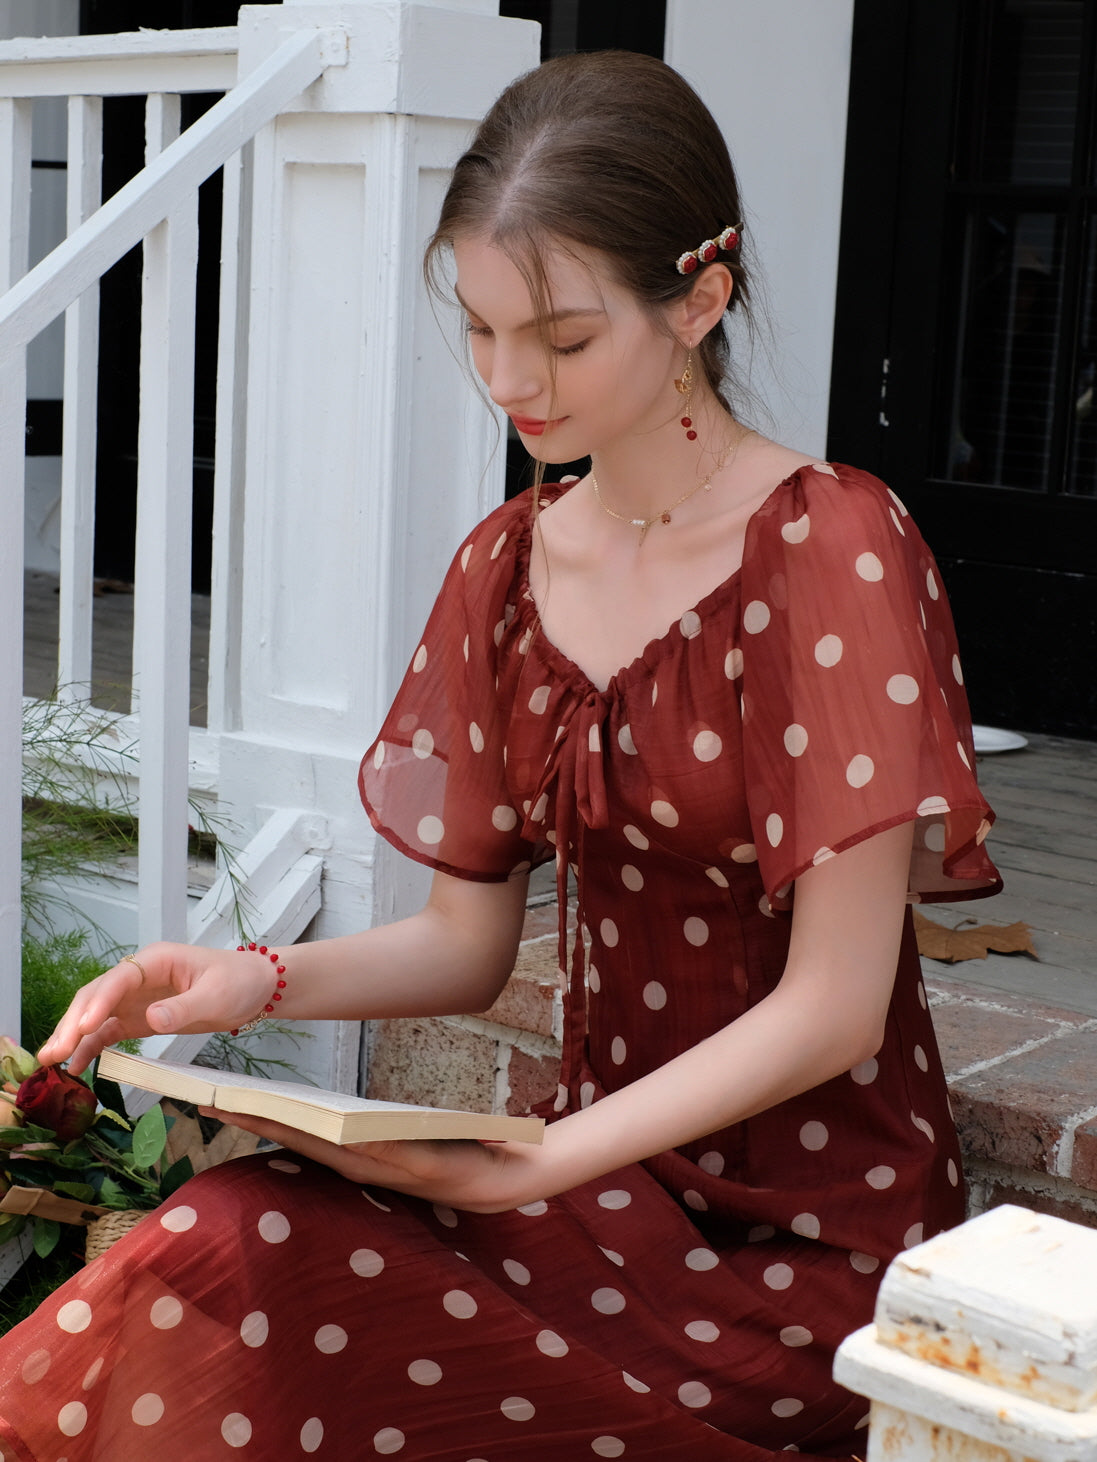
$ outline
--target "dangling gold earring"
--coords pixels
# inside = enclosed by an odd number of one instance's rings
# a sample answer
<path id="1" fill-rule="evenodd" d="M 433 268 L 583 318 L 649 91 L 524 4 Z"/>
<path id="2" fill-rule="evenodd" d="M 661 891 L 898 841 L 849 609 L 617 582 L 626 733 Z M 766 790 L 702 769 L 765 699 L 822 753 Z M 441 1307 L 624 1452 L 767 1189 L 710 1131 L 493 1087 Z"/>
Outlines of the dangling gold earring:
<path id="1" fill-rule="evenodd" d="M 692 343 L 687 349 L 687 360 L 681 377 L 675 379 L 674 384 L 677 391 L 685 397 L 684 407 L 681 422 L 688 440 L 693 441 L 697 439 L 697 432 L 693 429 L 692 414 L 693 373 L 692 362 Z"/>

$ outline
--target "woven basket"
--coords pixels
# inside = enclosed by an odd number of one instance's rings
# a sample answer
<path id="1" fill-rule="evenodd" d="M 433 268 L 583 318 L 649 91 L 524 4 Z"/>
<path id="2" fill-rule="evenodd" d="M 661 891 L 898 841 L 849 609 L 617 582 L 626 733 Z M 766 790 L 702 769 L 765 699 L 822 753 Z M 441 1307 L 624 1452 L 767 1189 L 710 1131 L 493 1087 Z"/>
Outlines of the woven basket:
<path id="1" fill-rule="evenodd" d="M 86 1231 L 85 1250 L 85 1257 L 87 1264 L 101 1256 L 115 1242 L 126 1234 L 142 1220 L 148 1216 L 148 1210 L 119 1210 L 105 1214 L 88 1224 Z"/>

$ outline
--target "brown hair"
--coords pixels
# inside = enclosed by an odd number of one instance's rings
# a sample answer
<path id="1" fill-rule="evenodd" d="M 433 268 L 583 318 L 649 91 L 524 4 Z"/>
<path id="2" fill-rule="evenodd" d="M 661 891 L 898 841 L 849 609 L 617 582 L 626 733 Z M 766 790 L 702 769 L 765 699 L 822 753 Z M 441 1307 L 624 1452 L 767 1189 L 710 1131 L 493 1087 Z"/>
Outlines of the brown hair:
<path id="1" fill-rule="evenodd" d="M 527 278 L 535 304 L 546 314 L 545 247 L 562 242 L 603 255 L 616 280 L 654 314 L 689 292 L 698 274 L 681 275 L 675 265 L 680 255 L 742 220 L 738 189 L 728 151 L 716 122 L 689 84 L 665 62 L 620 50 L 560 56 L 519 78 L 499 96 L 456 165 L 424 263 L 428 283 L 440 293 L 440 255 L 460 237 L 480 234 L 508 253 Z M 696 355 L 713 393 L 730 409 L 725 386 L 730 357 L 723 321 L 695 346 Z M 717 256 L 735 279 L 728 311 L 748 304 L 749 284 L 739 247 Z"/>

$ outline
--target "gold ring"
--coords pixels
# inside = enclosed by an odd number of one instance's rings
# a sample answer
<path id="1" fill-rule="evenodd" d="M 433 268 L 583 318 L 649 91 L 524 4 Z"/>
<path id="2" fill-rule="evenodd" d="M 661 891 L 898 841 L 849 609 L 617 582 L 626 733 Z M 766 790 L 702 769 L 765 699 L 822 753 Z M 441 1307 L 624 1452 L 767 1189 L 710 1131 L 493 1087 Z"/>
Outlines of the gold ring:
<path id="1" fill-rule="evenodd" d="M 134 964 L 140 971 L 144 979 L 148 979 L 147 971 L 137 958 L 132 954 L 126 954 L 118 963 L 129 962 Z"/>

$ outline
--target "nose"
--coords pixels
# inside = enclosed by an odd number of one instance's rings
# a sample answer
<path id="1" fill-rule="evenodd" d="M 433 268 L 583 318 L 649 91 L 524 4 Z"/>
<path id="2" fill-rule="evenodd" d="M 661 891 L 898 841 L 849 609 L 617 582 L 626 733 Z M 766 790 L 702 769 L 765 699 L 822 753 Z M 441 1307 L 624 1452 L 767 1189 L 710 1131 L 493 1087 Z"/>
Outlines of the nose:
<path id="1" fill-rule="evenodd" d="M 506 412 L 518 406 L 529 406 L 542 392 L 542 381 L 533 368 L 527 353 L 510 351 L 497 344 L 493 350 L 486 382 L 491 399 Z"/>

